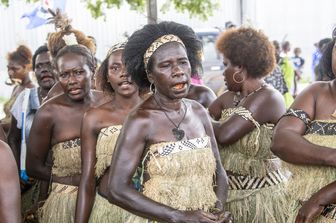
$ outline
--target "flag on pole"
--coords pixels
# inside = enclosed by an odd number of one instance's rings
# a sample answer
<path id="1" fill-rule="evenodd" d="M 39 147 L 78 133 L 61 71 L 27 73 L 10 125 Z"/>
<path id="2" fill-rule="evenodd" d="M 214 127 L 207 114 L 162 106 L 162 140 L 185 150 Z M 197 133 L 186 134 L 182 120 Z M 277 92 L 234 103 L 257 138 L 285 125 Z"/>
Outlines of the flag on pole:
<path id="1" fill-rule="evenodd" d="M 38 27 L 47 23 L 47 20 L 50 15 L 48 12 L 48 8 L 52 8 L 52 9 L 56 10 L 57 8 L 64 12 L 66 4 L 66 0 L 42 0 L 41 2 L 37 4 L 31 12 L 25 13 L 21 16 L 21 20 L 23 18 L 28 18 L 29 22 L 26 27 L 28 29 L 32 29 Z"/>

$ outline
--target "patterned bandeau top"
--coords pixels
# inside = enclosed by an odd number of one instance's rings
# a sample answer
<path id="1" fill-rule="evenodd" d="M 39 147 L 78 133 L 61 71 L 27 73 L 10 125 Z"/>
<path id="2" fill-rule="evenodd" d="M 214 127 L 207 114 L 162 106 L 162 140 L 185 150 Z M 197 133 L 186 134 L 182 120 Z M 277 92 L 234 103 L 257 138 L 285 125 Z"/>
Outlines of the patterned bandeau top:
<path id="1" fill-rule="evenodd" d="M 149 147 L 148 152 L 144 159 L 147 161 L 145 170 L 149 176 L 149 180 L 144 183 L 143 188 L 143 194 L 148 197 L 158 202 L 180 210 L 197 210 L 201 209 L 207 211 L 214 206 L 217 199 L 214 189 L 216 165 L 216 161 L 211 148 L 210 138 L 208 136 L 204 137 L 174 142 L 166 142 L 154 144 Z"/>
<path id="2" fill-rule="evenodd" d="M 60 177 L 71 176 L 81 174 L 81 149 L 80 138 L 75 138 L 77 139 L 73 139 L 55 144 L 52 148 L 53 154 L 53 161 L 52 174 L 57 176 Z"/>
<path id="3" fill-rule="evenodd" d="M 101 130 L 98 136 L 96 147 L 96 157 L 97 159 L 95 169 L 95 173 L 97 178 L 101 177 L 104 173 L 106 169 L 110 166 L 112 157 L 116 143 L 122 127 L 122 125 L 114 125 L 112 126 L 106 127 L 102 129 Z"/>

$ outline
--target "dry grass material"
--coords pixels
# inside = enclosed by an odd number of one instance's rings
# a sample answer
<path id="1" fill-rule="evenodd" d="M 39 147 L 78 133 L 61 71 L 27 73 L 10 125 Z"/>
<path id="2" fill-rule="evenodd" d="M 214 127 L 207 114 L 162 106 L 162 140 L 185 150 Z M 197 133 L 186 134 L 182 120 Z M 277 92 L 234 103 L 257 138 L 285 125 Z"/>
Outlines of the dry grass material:
<path id="1" fill-rule="evenodd" d="M 44 223 L 73 223 L 74 221 L 76 205 L 76 201 L 77 197 L 78 187 L 74 186 L 67 185 L 55 183 L 52 183 L 52 190 L 48 198 L 44 204 L 39 211 L 39 222 Z"/>
<path id="2" fill-rule="evenodd" d="M 209 139 L 207 136 L 208 143 L 208 147 L 185 150 L 167 155 L 162 156 L 157 153 L 163 146 L 166 146 L 170 143 L 164 143 L 156 144 L 149 148 L 149 160 L 147 161 L 146 170 L 150 177 L 148 181 L 144 183 L 144 187 L 143 194 L 147 197 L 157 202 L 179 210 L 201 210 L 208 211 L 214 207 L 217 197 L 214 191 L 214 183 L 216 167 L 216 162 L 212 150 L 209 146 Z M 128 219 L 127 223 L 141 223 L 156 222 L 151 220 L 146 219 L 133 215 Z"/>
<path id="3" fill-rule="evenodd" d="M 81 173 L 81 152 L 80 143 L 75 143 L 80 139 L 75 139 L 77 140 L 71 140 L 64 142 L 59 143 L 54 145 L 52 149 L 53 153 L 53 164 L 52 171 L 53 175 L 55 175 L 59 177 L 78 175 Z"/>
<path id="4" fill-rule="evenodd" d="M 288 183 L 287 187 L 287 191 L 292 201 L 288 211 L 292 213 L 289 222 L 294 222 L 298 211 L 301 206 L 298 201 L 304 201 L 309 199 L 312 195 L 323 187 L 336 180 L 336 173 L 335 168 L 332 167 L 320 166 L 298 165 L 286 163 L 285 165 L 293 174 Z M 336 136 L 330 135 L 309 134 L 304 136 L 310 142 L 321 146 L 325 146 L 336 150 L 335 137 Z M 321 216 L 313 223 L 322 223 L 336 222 Z"/>
<path id="5" fill-rule="evenodd" d="M 114 151 L 115 145 L 121 130 L 122 126 L 118 125 L 119 126 L 112 126 L 105 128 L 102 129 L 98 137 L 96 147 L 96 155 L 97 161 L 95 167 L 95 173 L 97 178 L 101 177 L 104 173 L 106 169 L 110 166 L 112 157 Z"/>
<path id="6" fill-rule="evenodd" d="M 111 222 L 120 223 L 124 223 L 130 215 L 130 213 L 123 209 L 117 206 L 110 203 L 104 198 L 97 193 L 95 198 L 95 202 L 92 210 L 90 218 L 89 223 L 113 223 Z"/>
<path id="7" fill-rule="evenodd" d="M 250 121 L 255 125 L 255 129 L 231 145 L 220 148 L 221 159 L 224 169 L 236 175 L 261 178 L 266 177 L 269 172 L 280 171 L 285 178 L 289 178 L 289 173 L 282 166 L 282 162 L 271 152 L 270 148 L 273 130 L 274 125 L 267 124 L 261 125 L 254 120 L 251 113 L 243 107 L 224 109 L 220 121 L 224 122 L 234 115 L 239 116 L 246 120 Z M 272 186 L 268 186 L 261 188 L 245 190 L 229 190 L 228 195 L 228 199 L 226 205 L 227 209 L 234 215 L 235 222 L 242 223 L 248 222 L 251 223 L 285 223 L 288 216 L 286 212 L 289 199 L 285 191 L 286 179 L 283 182 Z"/>

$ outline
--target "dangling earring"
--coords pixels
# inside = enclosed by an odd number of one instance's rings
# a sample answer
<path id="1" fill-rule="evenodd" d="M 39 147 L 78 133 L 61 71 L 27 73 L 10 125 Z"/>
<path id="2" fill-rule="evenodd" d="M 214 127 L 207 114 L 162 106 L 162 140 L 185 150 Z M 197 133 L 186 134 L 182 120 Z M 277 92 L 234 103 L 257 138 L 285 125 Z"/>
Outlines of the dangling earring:
<path id="1" fill-rule="evenodd" d="M 155 87 L 153 83 L 151 83 L 150 86 L 150 90 L 154 95 L 155 91 Z"/>
<path id="2" fill-rule="evenodd" d="M 238 84 L 242 83 L 245 81 L 244 77 L 241 81 L 237 81 L 235 77 L 239 72 L 237 71 L 233 74 L 233 78 L 232 76 L 234 82 Z"/>

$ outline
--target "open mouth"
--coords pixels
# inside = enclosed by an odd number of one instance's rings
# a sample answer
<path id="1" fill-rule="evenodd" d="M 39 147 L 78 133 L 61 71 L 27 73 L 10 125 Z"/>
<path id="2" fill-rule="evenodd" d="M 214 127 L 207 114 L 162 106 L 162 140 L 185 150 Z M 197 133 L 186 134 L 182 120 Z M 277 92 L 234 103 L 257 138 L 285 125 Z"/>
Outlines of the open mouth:
<path id="1" fill-rule="evenodd" d="M 173 87 L 173 89 L 178 90 L 184 89 L 186 87 L 186 83 L 177 83 L 179 84 L 175 84 Z"/>
<path id="2" fill-rule="evenodd" d="M 122 81 L 124 82 L 119 83 L 119 86 L 128 86 L 133 85 L 131 82 L 127 81 Z"/>

